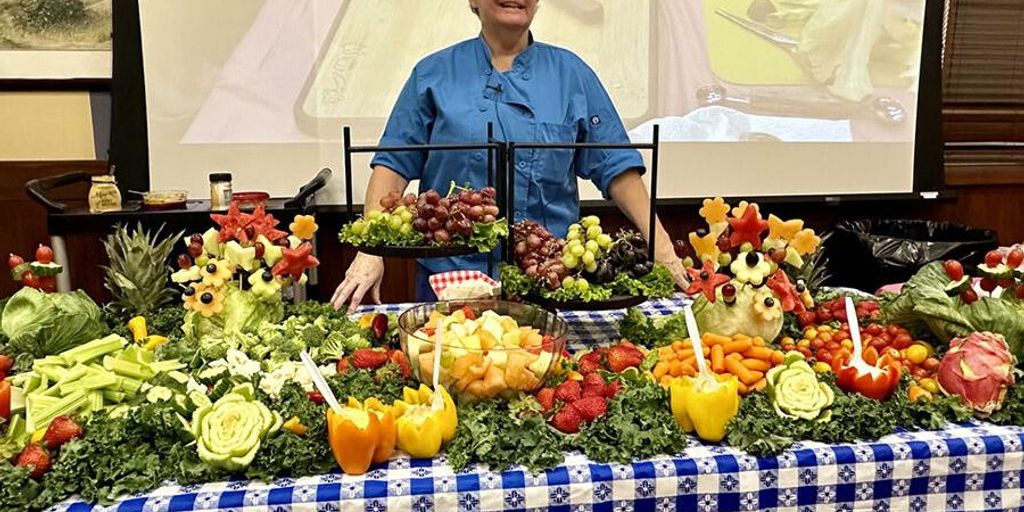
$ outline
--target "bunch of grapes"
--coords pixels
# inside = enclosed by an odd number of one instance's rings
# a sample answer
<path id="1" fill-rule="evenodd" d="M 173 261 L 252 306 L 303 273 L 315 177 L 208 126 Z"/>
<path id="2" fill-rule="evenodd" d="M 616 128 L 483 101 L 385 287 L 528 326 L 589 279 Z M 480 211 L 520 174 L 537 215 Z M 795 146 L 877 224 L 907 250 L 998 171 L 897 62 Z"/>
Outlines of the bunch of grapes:
<path id="1" fill-rule="evenodd" d="M 496 222 L 499 211 L 495 201 L 496 193 L 494 187 L 486 187 L 478 191 L 463 189 L 457 194 L 444 197 L 432 189 L 422 194 L 414 201 L 416 215 L 411 224 L 412 229 L 424 234 L 427 240 L 441 244 L 449 242 L 452 237 L 470 239 L 477 223 L 487 224 Z"/>
<path id="2" fill-rule="evenodd" d="M 653 269 L 654 264 L 648 258 L 648 245 L 646 241 L 640 234 L 630 230 L 621 230 L 617 236 L 613 246 L 608 255 L 608 260 L 614 273 L 627 273 L 633 278 L 640 278 L 650 273 Z"/>
<path id="3" fill-rule="evenodd" d="M 548 289 L 553 290 L 557 289 L 568 275 L 570 271 L 562 261 L 565 242 L 555 237 L 543 227 L 530 220 L 525 220 L 513 226 L 514 256 L 515 262 L 528 276 L 541 280 Z"/>

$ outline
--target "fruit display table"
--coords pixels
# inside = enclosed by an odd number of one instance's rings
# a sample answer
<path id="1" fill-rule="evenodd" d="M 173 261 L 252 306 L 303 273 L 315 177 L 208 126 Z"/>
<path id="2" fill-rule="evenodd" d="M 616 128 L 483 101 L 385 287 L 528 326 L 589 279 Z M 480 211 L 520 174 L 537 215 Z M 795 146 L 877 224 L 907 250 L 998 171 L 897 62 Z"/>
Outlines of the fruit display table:
<path id="1" fill-rule="evenodd" d="M 568 455 L 563 465 L 536 475 L 517 467 L 499 474 L 478 466 L 455 474 L 442 456 L 432 460 L 413 460 L 399 456 L 359 477 L 335 473 L 313 477 L 262 482 L 234 481 L 192 486 L 164 486 L 145 496 L 129 496 L 106 508 L 70 501 L 53 508 L 62 511 L 112 510 L 116 511 L 257 510 L 289 511 L 364 510 L 514 510 L 544 508 L 559 510 L 868 510 L 877 511 L 900 510 L 1017 510 L 1024 505 L 1024 429 L 971 422 L 932 432 L 897 432 L 876 442 L 832 445 L 805 442 L 778 456 L 756 458 L 733 449 L 703 445 L 695 438 L 681 455 L 638 461 L 625 465 L 592 463 L 578 454 Z M 595 341 L 606 341 L 617 336 L 616 323 L 623 312 L 568 312 L 560 313 L 570 326 L 570 348 L 579 348 Z M 675 299 L 647 303 L 641 308 L 650 315 L 679 311 L 684 301 Z M 399 312 L 409 305 L 386 305 L 364 311 Z"/>

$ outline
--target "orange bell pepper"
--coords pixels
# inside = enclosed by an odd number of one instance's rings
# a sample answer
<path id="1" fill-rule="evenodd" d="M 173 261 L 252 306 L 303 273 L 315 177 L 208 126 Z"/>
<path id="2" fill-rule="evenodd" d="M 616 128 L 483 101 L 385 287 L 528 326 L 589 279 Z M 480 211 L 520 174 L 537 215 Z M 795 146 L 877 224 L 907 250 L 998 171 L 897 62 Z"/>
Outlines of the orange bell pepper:
<path id="1" fill-rule="evenodd" d="M 365 474 L 371 464 L 386 461 L 394 451 L 396 431 L 394 416 L 390 409 L 375 398 L 369 398 L 364 404 L 350 397 L 347 405 L 342 407 L 341 412 L 337 413 L 332 409 L 327 410 L 328 440 L 336 460 L 345 474 L 356 475 Z"/>

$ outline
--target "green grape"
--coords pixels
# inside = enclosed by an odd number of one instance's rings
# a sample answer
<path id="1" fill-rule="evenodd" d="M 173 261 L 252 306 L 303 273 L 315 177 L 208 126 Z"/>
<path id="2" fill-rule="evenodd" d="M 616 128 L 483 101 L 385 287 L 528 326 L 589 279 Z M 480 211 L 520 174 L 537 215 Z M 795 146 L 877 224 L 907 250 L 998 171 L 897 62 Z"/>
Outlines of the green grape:
<path id="1" fill-rule="evenodd" d="M 587 273 L 592 273 L 596 272 L 598 265 L 596 261 L 595 261 L 590 264 L 589 264 L 584 267 Z"/>
<path id="2" fill-rule="evenodd" d="M 565 288 L 571 288 L 574 286 L 575 282 L 574 278 L 571 276 L 567 276 L 563 279 L 562 283 L 562 287 Z"/>
<path id="3" fill-rule="evenodd" d="M 749 242 L 744 242 L 740 247 L 739 249 L 741 253 L 748 252 L 753 250 L 753 245 Z"/>
<path id="4" fill-rule="evenodd" d="M 718 264 L 723 267 L 730 265 L 732 261 L 732 255 L 729 253 L 723 253 L 719 255 Z"/>
<path id="5" fill-rule="evenodd" d="M 378 210 L 373 210 L 375 211 L 372 211 L 368 214 L 365 216 L 371 221 L 375 221 L 381 218 L 382 214 L 382 212 Z"/>
<path id="6" fill-rule="evenodd" d="M 571 253 L 568 252 L 563 254 L 562 258 L 562 262 L 567 268 L 572 269 L 577 267 L 579 263 L 578 258 Z"/>
<path id="7" fill-rule="evenodd" d="M 578 257 L 583 257 L 586 252 L 586 250 L 582 244 L 576 245 L 570 248 L 569 251 L 573 256 Z"/>
<path id="8" fill-rule="evenodd" d="M 362 220 L 358 220 L 353 223 L 351 227 L 352 233 L 357 236 L 361 236 L 365 233 L 366 229 L 366 221 Z"/>
<path id="9" fill-rule="evenodd" d="M 588 232 L 590 227 L 596 226 L 600 224 L 600 219 L 596 216 L 591 215 L 581 219 L 580 224 L 584 227 L 588 228 Z"/>
<path id="10" fill-rule="evenodd" d="M 594 253 L 589 251 L 587 251 L 582 254 L 581 260 L 583 264 L 589 267 L 590 266 L 595 263 L 596 259 Z"/>
<path id="11" fill-rule="evenodd" d="M 396 230 L 400 230 L 404 223 L 401 217 L 394 215 L 390 215 L 387 219 L 388 224 L 391 229 Z"/>
<path id="12" fill-rule="evenodd" d="M 601 251 L 600 245 L 599 245 L 598 241 L 594 240 L 588 240 L 585 245 L 586 250 L 595 254 L 596 255 L 600 255 Z"/>
<path id="13" fill-rule="evenodd" d="M 608 249 L 612 245 L 613 241 L 612 237 L 607 234 L 602 234 L 597 237 L 596 241 L 600 248 L 604 249 Z"/>
<path id="14" fill-rule="evenodd" d="M 587 228 L 587 239 L 594 240 L 602 234 L 604 233 L 599 225 L 593 225 Z"/>
<path id="15" fill-rule="evenodd" d="M 778 264 L 773 261 L 770 261 L 770 274 L 774 274 L 778 269 Z"/>
<path id="16" fill-rule="evenodd" d="M 580 247 L 584 246 L 582 240 L 576 239 L 572 239 L 574 240 L 569 240 L 566 244 L 566 248 L 570 250 L 575 247 Z"/>
<path id="17" fill-rule="evenodd" d="M 576 288 L 581 292 L 585 292 L 589 290 L 590 286 L 587 280 L 583 278 L 579 278 L 576 282 Z"/>
<path id="18" fill-rule="evenodd" d="M 400 225 L 399 231 L 401 235 L 406 236 L 412 233 L 413 229 L 412 224 L 408 223 L 404 223 Z"/>
<path id="19" fill-rule="evenodd" d="M 684 268 L 689 268 L 694 266 L 694 261 L 692 257 L 688 256 L 684 258 L 683 258 L 681 263 Z"/>
<path id="20" fill-rule="evenodd" d="M 400 215 L 402 221 L 406 223 L 410 223 L 413 221 L 414 215 L 411 211 L 407 210 L 404 210 Z"/>
<path id="21" fill-rule="evenodd" d="M 567 236 L 567 241 L 572 242 L 578 241 L 581 239 L 581 235 L 579 231 L 570 231 Z"/>
<path id="22" fill-rule="evenodd" d="M 581 224 L 575 223 L 570 225 L 568 229 L 569 233 L 582 231 L 580 230 L 582 230 Z"/>

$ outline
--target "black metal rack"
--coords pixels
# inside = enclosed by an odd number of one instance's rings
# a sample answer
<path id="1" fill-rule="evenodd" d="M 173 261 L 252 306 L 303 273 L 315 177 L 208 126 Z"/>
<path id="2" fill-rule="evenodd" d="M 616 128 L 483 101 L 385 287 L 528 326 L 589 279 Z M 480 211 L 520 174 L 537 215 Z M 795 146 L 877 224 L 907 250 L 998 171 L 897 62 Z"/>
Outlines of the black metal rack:
<path id="1" fill-rule="evenodd" d="M 487 149 L 488 185 L 496 188 L 499 217 L 510 223 L 508 236 L 501 245 L 502 260 L 512 264 L 513 223 L 515 210 L 515 154 L 517 150 L 598 149 L 623 149 L 650 150 L 652 154 L 650 170 L 650 196 L 648 234 L 648 260 L 654 262 L 657 215 L 658 156 L 660 144 L 659 125 L 654 125 L 652 141 L 648 143 L 617 143 L 613 144 L 577 142 L 569 143 L 509 142 L 496 141 L 493 136 L 493 124 L 487 123 L 487 143 L 431 144 L 400 146 L 352 146 L 350 126 L 343 127 L 343 153 L 347 222 L 355 220 L 354 205 L 352 195 L 352 153 L 395 152 L 465 151 Z M 409 258 L 424 258 L 471 254 L 473 250 L 462 251 L 430 247 L 413 248 L 356 248 L 376 255 Z M 646 297 L 613 297 L 607 301 L 593 302 L 554 303 L 538 297 L 530 297 L 532 301 L 549 308 L 596 309 L 619 309 L 644 302 Z M 493 254 L 488 252 L 488 273 L 493 274 Z"/>

